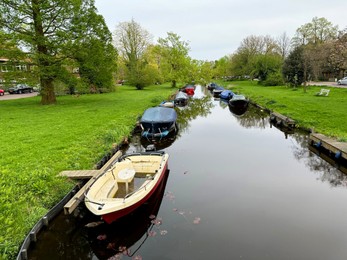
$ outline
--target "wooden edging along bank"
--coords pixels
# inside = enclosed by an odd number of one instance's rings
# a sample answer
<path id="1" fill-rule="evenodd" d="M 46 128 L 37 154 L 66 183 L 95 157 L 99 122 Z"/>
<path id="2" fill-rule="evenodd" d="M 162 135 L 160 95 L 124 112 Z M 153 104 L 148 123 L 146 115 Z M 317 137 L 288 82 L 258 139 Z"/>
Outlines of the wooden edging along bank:
<path id="1" fill-rule="evenodd" d="M 333 154 L 334 159 L 337 160 L 341 158 L 347 160 L 347 142 L 339 142 L 335 139 L 331 138 L 319 133 L 313 133 L 312 130 L 302 128 L 297 126 L 294 120 L 278 113 L 262 107 L 252 102 L 252 104 L 261 109 L 268 112 L 270 115 L 270 123 L 280 126 L 286 127 L 289 129 L 299 128 L 309 132 L 310 145 L 314 146 L 316 149 L 324 148 L 328 153 Z"/>

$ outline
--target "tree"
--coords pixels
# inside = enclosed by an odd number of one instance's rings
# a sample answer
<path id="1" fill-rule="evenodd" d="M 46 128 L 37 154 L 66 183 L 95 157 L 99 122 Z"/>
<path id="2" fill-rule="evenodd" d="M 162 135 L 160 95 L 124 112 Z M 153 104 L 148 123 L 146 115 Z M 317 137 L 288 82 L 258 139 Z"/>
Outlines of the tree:
<path id="1" fill-rule="evenodd" d="M 114 33 L 114 39 L 115 45 L 117 49 L 121 55 L 127 68 L 127 78 L 130 84 L 135 85 L 137 89 L 142 89 L 149 82 L 144 82 L 143 74 L 147 63 L 144 59 L 144 55 L 148 47 L 151 43 L 152 36 L 148 32 L 132 19 L 130 22 L 125 22 L 119 23 Z"/>
<path id="2" fill-rule="evenodd" d="M 280 74 L 283 63 L 282 57 L 278 54 L 260 54 L 256 56 L 254 65 L 254 69 L 252 74 L 257 75 L 260 81 L 263 82 L 267 80 L 268 76 L 272 75 L 273 74 L 279 75 Z"/>
<path id="3" fill-rule="evenodd" d="M 215 61 L 215 66 L 213 71 L 215 77 L 221 77 L 230 76 L 231 74 L 231 61 L 230 56 L 225 56 L 219 59 L 220 60 Z"/>
<path id="4" fill-rule="evenodd" d="M 166 38 L 159 38 L 158 41 L 162 58 L 162 70 L 167 80 L 171 81 L 172 87 L 176 87 L 177 82 L 186 82 L 190 80 L 189 73 L 189 69 L 191 65 L 190 59 L 188 55 L 189 49 L 189 44 L 186 42 L 181 40 L 181 37 L 176 34 L 172 32 L 168 32 Z"/>
<path id="5" fill-rule="evenodd" d="M 109 91 L 114 84 L 114 79 L 113 74 L 117 68 L 117 52 L 112 43 L 112 35 L 106 25 L 102 16 L 96 14 L 94 9 L 90 8 L 78 17 L 76 17 L 73 21 L 75 25 L 75 31 L 80 31 L 81 38 L 80 38 L 74 42 L 71 52 L 71 56 L 77 63 L 79 70 L 79 74 L 82 80 L 88 85 L 89 91 L 94 93 L 97 92 Z M 80 25 L 88 25 L 88 33 L 82 33 L 86 30 Z"/>
<path id="6" fill-rule="evenodd" d="M 310 67 L 305 56 L 305 50 L 303 46 L 299 46 L 295 48 L 294 48 L 292 52 L 289 54 L 284 63 L 283 68 L 283 73 L 285 80 L 291 84 L 292 85 L 296 87 L 300 85 L 304 82 L 306 82 L 310 73 Z"/>
<path id="7" fill-rule="evenodd" d="M 13 79 L 19 83 L 23 83 L 19 79 L 25 79 L 25 83 L 32 85 L 37 84 L 37 80 L 34 75 L 30 72 L 30 66 L 32 65 L 30 61 L 27 57 L 27 54 L 19 48 L 17 43 L 10 34 L 4 32 L 0 30 L 0 57 L 7 59 L 4 65 L 3 63 L 4 68 L 1 69 L 6 71 L 6 73 L 1 73 L 1 79 L 3 80 L 2 85 L 8 87 L 12 86 Z"/>
<path id="8" fill-rule="evenodd" d="M 19 42 L 22 48 L 29 51 L 28 57 L 32 60 L 37 69 L 36 72 L 40 80 L 41 88 L 41 104 L 51 104 L 56 102 L 54 87 L 54 80 L 60 76 L 66 74 L 67 68 L 72 60 L 71 53 L 71 48 L 82 35 L 90 34 L 89 27 L 85 20 L 75 18 L 86 17 L 85 14 L 95 13 L 94 0 L 87 0 L 83 1 L 77 0 L 34 0 L 30 1 L 26 0 L 2 0 L 0 4 L 0 11 L 1 15 L 0 22 L 1 26 Z"/>
<path id="9" fill-rule="evenodd" d="M 282 56 L 283 60 L 287 57 L 290 51 L 291 46 L 290 45 L 291 40 L 290 39 L 285 32 L 277 38 L 277 43 L 279 50 L 280 55 Z"/>
<path id="10" fill-rule="evenodd" d="M 241 76 L 247 75 L 252 77 L 255 76 L 254 73 L 255 64 L 257 59 L 257 56 L 261 54 L 266 55 L 270 55 L 279 54 L 279 47 L 277 43 L 274 39 L 269 36 L 256 36 L 252 35 L 247 37 L 242 41 L 240 46 L 235 53 L 232 58 L 232 68 L 233 74 Z"/>
<path id="11" fill-rule="evenodd" d="M 293 42 L 294 46 L 305 45 L 310 43 L 316 45 L 334 39 L 336 39 L 338 31 L 338 26 L 335 26 L 325 18 L 320 18 L 314 17 L 311 22 L 303 25 L 296 30 L 296 34 L 293 38 Z"/>
<path id="12" fill-rule="evenodd" d="M 329 72 L 331 73 L 333 77 L 341 77 L 345 76 L 345 72 L 347 71 L 347 28 L 341 31 L 340 30 L 337 40 L 328 42 L 322 46 L 326 53 L 326 58 L 324 61 L 323 65 L 323 69 L 325 72 Z"/>

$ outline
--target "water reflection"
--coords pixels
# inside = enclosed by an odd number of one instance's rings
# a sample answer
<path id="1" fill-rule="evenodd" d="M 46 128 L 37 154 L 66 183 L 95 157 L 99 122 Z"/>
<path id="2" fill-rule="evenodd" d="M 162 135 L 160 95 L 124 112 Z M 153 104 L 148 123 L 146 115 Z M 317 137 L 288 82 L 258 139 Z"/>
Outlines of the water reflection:
<path id="1" fill-rule="evenodd" d="M 172 145 L 176 139 L 178 131 L 178 128 L 177 130 L 170 132 L 166 137 L 162 138 L 153 138 L 151 139 L 144 137 L 139 136 L 141 137 L 139 139 L 142 146 L 144 148 L 148 150 L 154 149 L 155 150 L 162 150 Z M 137 136 L 133 136 L 132 139 L 133 144 L 138 138 Z M 149 148 L 152 144 L 153 146 L 153 148 Z"/>
<path id="2" fill-rule="evenodd" d="M 177 111 L 178 116 L 177 120 L 179 127 L 179 131 L 178 136 L 180 136 L 186 132 L 187 131 L 185 130 L 189 128 L 189 122 L 195 119 L 199 116 L 204 117 L 206 117 L 212 112 L 210 111 L 213 106 L 210 96 L 205 96 L 200 98 L 196 97 L 191 99 L 188 106 L 182 108 L 178 108 Z"/>
<path id="3" fill-rule="evenodd" d="M 234 111 L 228 104 L 228 102 L 222 99 L 214 99 L 215 102 L 219 102 L 220 107 L 224 109 L 229 107 L 230 111 L 235 117 L 236 121 L 244 128 L 258 128 L 262 129 L 275 127 L 278 131 L 283 133 L 285 140 L 290 136 L 291 146 L 294 158 L 299 161 L 304 161 L 305 164 L 311 171 L 319 174 L 318 179 L 324 182 L 328 182 L 330 185 L 335 187 L 340 186 L 347 186 L 347 169 L 345 166 L 338 163 L 330 156 L 321 152 L 321 151 L 310 145 L 308 133 L 302 130 L 283 126 L 284 125 L 275 124 L 270 118 L 269 113 L 250 103 L 244 111 Z"/>
<path id="4" fill-rule="evenodd" d="M 139 208 L 132 214 L 118 220 L 111 224 L 102 224 L 89 229 L 88 236 L 92 250 L 99 259 L 121 259 L 122 255 L 130 257 L 137 257 L 141 259 L 138 251 L 148 238 L 158 235 L 158 236 L 166 234 L 166 230 L 160 228 L 162 221 L 158 213 L 163 197 L 167 181 L 169 175 L 169 171 L 167 171 L 162 182 L 158 188 L 148 201 L 148 202 Z"/>

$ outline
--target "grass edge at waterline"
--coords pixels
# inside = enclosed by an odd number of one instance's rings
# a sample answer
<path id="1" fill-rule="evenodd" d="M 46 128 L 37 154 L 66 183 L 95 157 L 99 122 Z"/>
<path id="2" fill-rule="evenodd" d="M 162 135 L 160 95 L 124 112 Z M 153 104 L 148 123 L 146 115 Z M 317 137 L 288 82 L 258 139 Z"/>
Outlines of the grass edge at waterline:
<path id="1" fill-rule="evenodd" d="M 307 91 L 305 92 L 303 86 L 296 88 L 281 86 L 274 86 L 272 87 L 259 85 L 257 81 L 237 81 L 233 82 L 217 82 L 225 87 L 237 93 L 241 93 L 245 95 L 253 101 L 261 106 L 286 116 L 296 121 L 297 126 L 335 138 L 339 141 L 347 142 L 347 110 L 347 88 L 341 88 L 325 86 L 307 86 Z M 330 91 L 328 96 L 316 96 L 322 88 L 329 89 Z"/>

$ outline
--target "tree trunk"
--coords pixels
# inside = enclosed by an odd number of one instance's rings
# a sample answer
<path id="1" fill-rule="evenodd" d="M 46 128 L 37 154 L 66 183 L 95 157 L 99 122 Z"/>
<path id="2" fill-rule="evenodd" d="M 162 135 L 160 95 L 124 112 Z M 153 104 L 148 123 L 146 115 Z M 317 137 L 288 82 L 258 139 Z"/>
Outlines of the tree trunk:
<path id="1" fill-rule="evenodd" d="M 44 34 L 43 24 L 40 6 L 40 0 L 32 0 L 33 17 L 35 34 L 35 38 L 38 57 L 38 67 L 40 71 L 41 95 L 42 95 L 41 102 L 42 105 L 55 104 L 56 100 L 53 83 L 53 78 L 50 76 L 46 76 L 51 74 L 50 70 L 53 62 L 49 61 L 49 55 L 48 46 L 46 45 L 47 41 L 45 38 L 45 32 Z"/>
<path id="2" fill-rule="evenodd" d="M 53 81 L 53 79 L 41 79 L 41 104 L 44 105 L 55 104 L 56 102 L 56 98 L 54 90 Z"/>
<path id="3" fill-rule="evenodd" d="M 173 80 L 172 83 L 172 88 L 176 88 L 176 80 Z"/>

